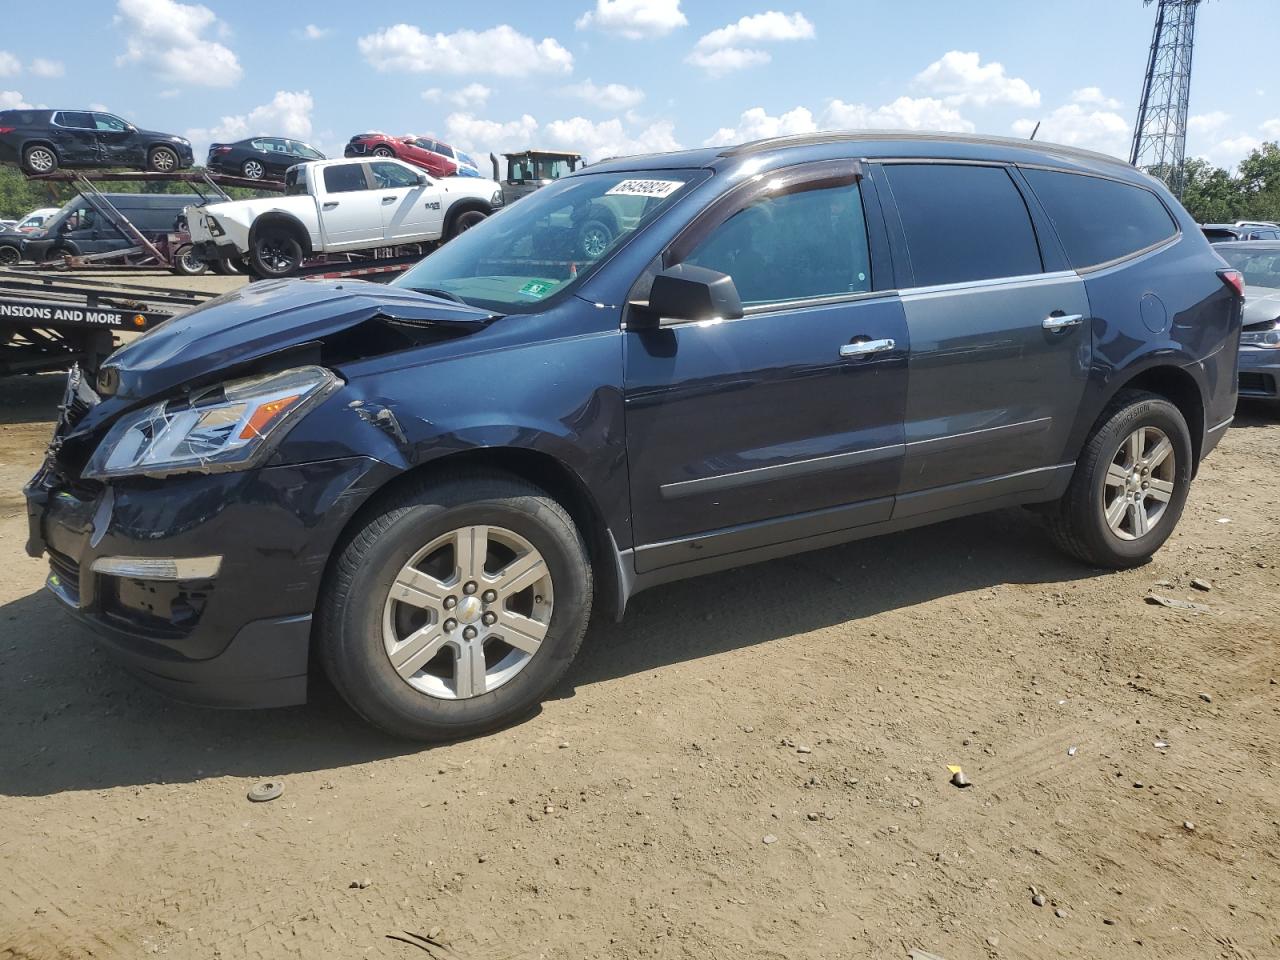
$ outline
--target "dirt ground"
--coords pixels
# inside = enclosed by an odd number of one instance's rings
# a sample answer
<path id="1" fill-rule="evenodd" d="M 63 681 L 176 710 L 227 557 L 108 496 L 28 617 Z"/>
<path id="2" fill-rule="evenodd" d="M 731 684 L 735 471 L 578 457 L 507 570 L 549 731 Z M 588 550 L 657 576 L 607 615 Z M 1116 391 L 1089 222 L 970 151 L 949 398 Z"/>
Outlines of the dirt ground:
<path id="1" fill-rule="evenodd" d="M 557 697 L 530 721 L 483 739 L 432 749 L 387 740 L 363 724 L 322 684 L 307 707 L 245 714 L 178 706 L 144 688 L 103 657 L 42 589 L 45 563 L 25 557 L 21 484 L 36 470 L 58 393 L 57 377 L 0 382 L 0 873 L 0 957 L 359 958 L 901 958 L 917 948 L 950 960 L 977 958 L 1269 958 L 1280 956 L 1280 499 L 1280 421 L 1248 408 L 1202 471 L 1177 534 L 1148 567 L 1118 575 L 1082 567 L 1054 552 L 1025 511 L 987 515 L 664 587 L 637 597 L 623 624 L 597 623 Z M 284 794 L 272 803 L 250 804 L 245 791 L 264 778 L 283 778 Z M 1210 612 L 1183 612 L 1143 602 L 1150 591 L 1208 604 Z M 961 764 L 973 786 L 951 786 L 947 764 Z"/>

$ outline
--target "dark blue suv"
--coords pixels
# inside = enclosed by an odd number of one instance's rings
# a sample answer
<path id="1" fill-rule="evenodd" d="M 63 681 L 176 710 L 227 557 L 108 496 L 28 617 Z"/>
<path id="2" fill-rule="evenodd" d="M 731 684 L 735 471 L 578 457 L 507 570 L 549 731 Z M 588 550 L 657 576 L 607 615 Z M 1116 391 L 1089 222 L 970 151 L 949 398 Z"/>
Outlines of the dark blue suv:
<path id="1" fill-rule="evenodd" d="M 179 697 L 239 707 L 303 702 L 313 657 L 356 711 L 390 732 L 431 740 L 476 734 L 529 712 L 567 670 L 595 608 L 620 616 L 630 595 L 667 581 L 1014 504 L 1034 506 L 1061 547 L 1096 568 L 1143 564 L 1174 530 L 1198 465 L 1228 429 L 1235 405 L 1242 285 L 1163 186 L 1112 158 L 1054 145 L 941 135 L 824 134 L 600 163 L 550 185 L 453 240 L 387 288 L 359 281 L 259 282 L 177 318 L 119 350 L 97 371 L 73 372 L 48 460 L 27 488 L 32 552 L 50 554 L 50 589 L 127 663 Z"/>

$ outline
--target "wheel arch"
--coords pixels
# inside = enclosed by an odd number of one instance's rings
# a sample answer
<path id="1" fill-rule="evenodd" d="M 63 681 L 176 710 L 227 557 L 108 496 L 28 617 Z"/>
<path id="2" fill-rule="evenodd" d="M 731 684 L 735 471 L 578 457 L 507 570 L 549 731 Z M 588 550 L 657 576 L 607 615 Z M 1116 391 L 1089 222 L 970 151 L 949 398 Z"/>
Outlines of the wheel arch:
<path id="1" fill-rule="evenodd" d="M 1104 399 L 1102 406 L 1104 411 L 1122 390 L 1144 390 L 1162 397 L 1176 406 L 1187 423 L 1192 442 L 1195 470 L 1199 467 L 1205 438 L 1206 422 L 1206 402 L 1201 385 L 1186 368 L 1173 364 L 1159 363 L 1131 373 L 1127 379 L 1117 380 Z M 1089 436 L 1096 430 L 1102 414 L 1098 415 L 1089 431 Z"/>
<path id="2" fill-rule="evenodd" d="M 351 533 L 362 525 L 379 503 L 440 476 L 471 470 L 484 470 L 506 473 L 527 481 L 541 488 L 567 511 L 582 535 L 587 547 L 596 587 L 595 596 L 598 609 L 620 618 L 630 592 L 631 578 L 626 571 L 621 554 L 600 505 L 579 473 L 562 459 L 548 452 L 527 447 L 489 446 L 456 451 L 422 462 L 398 474 L 369 494 L 359 510 L 355 511 L 336 541 L 326 568 L 331 568 Z"/>
<path id="3" fill-rule="evenodd" d="M 245 251 L 246 255 L 251 252 L 261 230 L 274 226 L 283 227 L 293 233 L 302 246 L 304 257 L 313 254 L 313 244 L 310 232 L 302 221 L 291 214 L 281 211 L 271 211 L 254 218 L 249 230 L 248 243 L 249 249 Z"/>
<path id="4" fill-rule="evenodd" d="M 493 209 L 489 203 L 479 198 L 462 198 L 450 205 L 446 214 L 443 229 L 444 237 L 449 235 L 458 217 L 463 213 L 473 211 L 481 212 L 487 217 L 492 215 Z"/>

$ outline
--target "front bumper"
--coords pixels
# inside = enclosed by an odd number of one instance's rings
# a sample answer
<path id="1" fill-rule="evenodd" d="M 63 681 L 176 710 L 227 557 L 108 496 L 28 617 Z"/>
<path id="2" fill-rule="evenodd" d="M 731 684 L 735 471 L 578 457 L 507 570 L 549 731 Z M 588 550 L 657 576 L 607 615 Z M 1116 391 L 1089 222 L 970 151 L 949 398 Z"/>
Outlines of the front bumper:
<path id="1" fill-rule="evenodd" d="M 269 467 L 241 473 L 180 475 L 161 480 L 132 479 L 105 485 L 68 482 L 46 465 L 25 489 L 29 522 L 29 554 L 49 553 L 51 571 L 46 586 L 75 617 L 96 631 L 105 650 L 149 683 L 182 700 L 223 707 L 281 706 L 305 702 L 312 613 L 328 558 L 343 527 L 360 504 L 385 480 L 390 468 L 370 458 L 356 457 L 301 465 Z M 111 557 L 185 558 L 221 555 L 217 575 L 203 580 L 146 580 L 94 572 L 94 560 Z"/>
<path id="2" fill-rule="evenodd" d="M 192 249 L 195 256 L 207 262 L 217 260 L 233 260 L 243 256 L 243 252 L 238 249 L 234 243 L 218 243 L 212 240 L 205 240 L 192 243 Z"/>
<path id="3" fill-rule="evenodd" d="M 1245 398 L 1280 401 L 1280 349 L 1267 347 L 1242 347 L 1239 351 L 1238 371 L 1239 383 L 1239 396 Z"/>

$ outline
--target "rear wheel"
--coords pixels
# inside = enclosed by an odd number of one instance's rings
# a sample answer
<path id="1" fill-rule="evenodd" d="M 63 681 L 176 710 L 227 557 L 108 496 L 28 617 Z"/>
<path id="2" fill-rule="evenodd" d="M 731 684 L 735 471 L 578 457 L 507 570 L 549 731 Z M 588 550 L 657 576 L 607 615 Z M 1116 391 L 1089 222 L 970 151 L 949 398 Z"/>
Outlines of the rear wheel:
<path id="1" fill-rule="evenodd" d="M 385 146 L 380 146 L 375 148 L 372 152 L 374 156 L 385 158 L 394 156 L 394 151 Z"/>
<path id="2" fill-rule="evenodd" d="M 1065 496 L 1047 515 L 1048 528 L 1055 542 L 1067 552 L 1093 565 L 1122 569 L 1146 563 L 1172 533 L 1186 502 L 1193 470 L 1193 450 L 1186 422 L 1178 408 L 1164 398 L 1142 391 L 1124 391 L 1111 403 L 1085 447 Z"/>
<path id="3" fill-rule="evenodd" d="M 614 233 L 608 224 L 601 220 L 592 220 L 586 222 L 579 231 L 578 244 L 578 254 L 591 261 L 599 259 L 608 249 L 614 238 Z"/>
<path id="4" fill-rule="evenodd" d="M 251 158 L 245 161 L 242 167 L 242 173 L 245 178 L 255 180 L 259 180 L 263 178 L 266 172 L 264 164 L 259 160 Z"/>
<path id="5" fill-rule="evenodd" d="M 219 275 L 228 276 L 240 275 L 244 273 L 246 268 L 243 260 L 237 259 L 218 259 L 212 262 L 213 272 Z"/>
<path id="6" fill-rule="evenodd" d="M 173 149 L 161 146 L 151 150 L 148 156 L 148 168 L 153 171 L 163 173 L 173 172 L 179 168 L 179 157 Z"/>
<path id="7" fill-rule="evenodd" d="M 208 262 L 195 255 L 193 247 L 189 245 L 185 245 L 177 250 L 173 256 L 172 270 L 176 274 L 182 276 L 200 276 L 208 272 L 209 268 Z"/>
<path id="8" fill-rule="evenodd" d="M 0 266 L 7 266 L 19 263 L 21 259 L 21 255 L 18 248 L 10 245 L 0 246 Z"/>
<path id="9" fill-rule="evenodd" d="M 564 674 L 580 645 L 591 608 L 592 582 L 585 544 L 566 511 L 544 491 L 513 476 L 477 470 L 432 483 L 381 504 L 345 543 L 326 582 L 319 612 L 319 645 L 324 668 L 341 695 L 367 720 L 396 735 L 434 741 L 477 735 L 517 719 L 532 711 Z"/>
<path id="10" fill-rule="evenodd" d="M 264 278 L 278 278 L 288 276 L 297 270 L 301 263 L 303 254 L 302 247 L 296 236 L 284 227 L 267 227 L 257 233 L 253 242 L 250 257 L 250 267 L 257 276 Z"/>
<path id="11" fill-rule="evenodd" d="M 23 154 L 23 169 L 29 174 L 47 174 L 56 171 L 59 165 L 58 156 L 52 147 L 41 144 L 27 147 Z"/>

